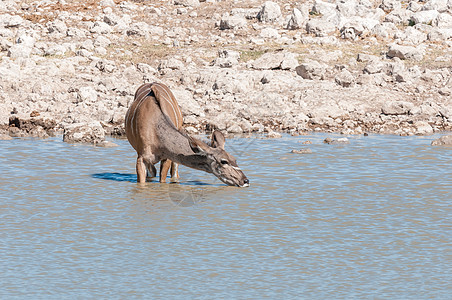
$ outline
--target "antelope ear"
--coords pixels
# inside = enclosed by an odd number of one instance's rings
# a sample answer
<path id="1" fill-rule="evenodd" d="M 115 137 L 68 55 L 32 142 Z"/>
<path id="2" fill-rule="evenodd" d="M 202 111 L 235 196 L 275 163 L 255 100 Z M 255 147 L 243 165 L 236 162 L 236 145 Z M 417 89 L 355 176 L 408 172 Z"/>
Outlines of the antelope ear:
<path id="1" fill-rule="evenodd" d="M 211 140 L 211 144 L 213 148 L 217 148 L 222 149 L 224 150 L 225 142 L 225 138 L 223 134 L 219 131 L 215 130 L 212 134 Z"/>
<path id="2" fill-rule="evenodd" d="M 192 138 L 189 139 L 189 144 L 192 150 L 195 154 L 202 155 L 207 155 L 207 152 L 203 149 L 202 144 L 198 141 Z"/>

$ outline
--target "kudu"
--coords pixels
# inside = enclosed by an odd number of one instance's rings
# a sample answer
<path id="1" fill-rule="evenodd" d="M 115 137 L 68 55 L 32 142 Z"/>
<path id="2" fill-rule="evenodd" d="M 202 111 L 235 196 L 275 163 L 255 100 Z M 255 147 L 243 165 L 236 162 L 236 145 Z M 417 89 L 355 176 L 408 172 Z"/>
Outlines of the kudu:
<path id="1" fill-rule="evenodd" d="M 171 167 L 171 179 L 176 182 L 179 177 L 177 163 L 213 174 L 226 184 L 233 186 L 243 187 L 250 186 L 247 178 L 238 166 L 234 157 L 224 150 L 225 138 L 221 132 L 217 131 L 213 132 L 210 145 L 192 137 L 182 128 L 183 117 L 175 97 L 166 85 L 159 83 L 148 83 L 140 86 L 136 91 L 134 100 L 127 112 L 125 119 L 126 136 L 138 155 L 136 166 L 137 181 L 141 183 L 146 182 L 146 169 L 150 177 L 156 177 L 155 164 L 160 161 L 160 182 L 165 182 L 169 168 Z"/>

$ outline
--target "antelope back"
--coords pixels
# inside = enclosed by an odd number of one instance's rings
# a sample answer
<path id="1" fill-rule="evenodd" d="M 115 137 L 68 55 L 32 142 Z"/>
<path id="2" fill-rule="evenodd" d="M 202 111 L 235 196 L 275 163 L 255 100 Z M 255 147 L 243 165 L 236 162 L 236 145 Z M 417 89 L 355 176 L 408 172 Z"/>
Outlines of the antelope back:
<path id="1" fill-rule="evenodd" d="M 169 117 L 175 127 L 179 129 L 182 128 L 183 119 L 181 111 L 177 102 L 174 96 L 170 90 L 166 85 L 159 83 L 148 83 L 140 86 L 137 90 L 135 94 L 134 101 L 128 111 L 126 115 L 126 128 L 129 124 L 133 129 L 135 119 L 137 114 L 140 114 L 140 110 L 143 109 L 143 103 L 149 100 L 149 97 L 153 97 L 156 101 L 162 113 Z M 149 115 L 149 113 L 145 113 L 145 115 Z"/>
<path id="2" fill-rule="evenodd" d="M 169 117 L 178 130 L 182 127 L 183 121 L 183 117 L 179 106 L 173 94 L 169 88 L 165 85 L 160 83 L 151 83 L 151 89 L 163 113 Z"/>

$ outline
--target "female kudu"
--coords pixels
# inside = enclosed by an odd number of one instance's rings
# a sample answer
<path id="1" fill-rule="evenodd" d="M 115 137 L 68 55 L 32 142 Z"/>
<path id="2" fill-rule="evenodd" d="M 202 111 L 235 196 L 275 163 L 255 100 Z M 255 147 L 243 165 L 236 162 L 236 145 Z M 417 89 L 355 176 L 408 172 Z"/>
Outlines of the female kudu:
<path id="1" fill-rule="evenodd" d="M 189 167 L 211 173 L 228 185 L 241 187 L 250 186 L 247 178 L 238 166 L 234 157 L 224 150 L 225 139 L 222 133 L 218 131 L 213 132 L 210 146 L 188 135 L 182 128 L 183 118 L 175 97 L 166 85 L 159 83 L 144 84 L 137 89 L 134 101 L 127 112 L 125 120 L 126 135 L 130 143 L 137 152 L 138 156 L 136 165 L 137 181 L 141 183 L 146 181 L 146 169 L 151 177 L 156 177 L 156 170 L 154 164 L 161 161 L 160 176 L 160 182 L 165 182 L 168 170 L 171 166 L 171 180 L 178 180 L 177 164 L 182 164 Z"/>

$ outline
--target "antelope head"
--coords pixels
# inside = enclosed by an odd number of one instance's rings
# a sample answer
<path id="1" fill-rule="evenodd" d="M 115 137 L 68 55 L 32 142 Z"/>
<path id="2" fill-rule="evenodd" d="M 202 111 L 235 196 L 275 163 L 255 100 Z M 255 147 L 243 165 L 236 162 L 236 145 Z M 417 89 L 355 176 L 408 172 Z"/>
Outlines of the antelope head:
<path id="1" fill-rule="evenodd" d="M 224 135 L 218 131 L 214 131 L 211 138 L 211 146 L 195 139 L 191 139 L 190 146 L 195 153 L 204 157 L 207 164 L 207 169 L 206 171 L 213 174 L 223 182 L 230 186 L 245 187 L 249 187 L 249 180 L 238 166 L 235 158 L 224 149 L 225 141 Z"/>

